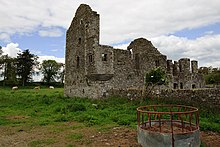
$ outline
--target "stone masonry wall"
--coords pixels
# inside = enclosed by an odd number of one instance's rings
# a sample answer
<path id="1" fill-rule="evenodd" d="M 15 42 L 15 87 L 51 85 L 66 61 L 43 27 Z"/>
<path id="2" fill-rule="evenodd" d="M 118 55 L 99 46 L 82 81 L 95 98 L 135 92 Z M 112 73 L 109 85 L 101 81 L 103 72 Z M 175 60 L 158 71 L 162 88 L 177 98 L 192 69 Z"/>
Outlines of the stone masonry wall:
<path id="1" fill-rule="evenodd" d="M 173 101 L 178 102 L 181 104 L 196 106 L 201 108 L 204 107 L 210 110 L 220 113 L 220 89 L 204 89 L 186 90 L 177 90 L 169 89 L 165 89 L 161 91 L 160 96 L 161 99 L 168 102 L 172 102 Z"/>
<path id="2" fill-rule="evenodd" d="M 161 89 L 159 96 L 160 100 L 164 101 L 165 102 L 185 105 L 189 105 L 201 108 L 205 108 L 215 112 L 220 113 L 220 89 L 205 89 L 185 90 L 165 89 L 163 89 L 162 91 Z M 129 89 L 125 90 L 121 89 L 110 89 L 112 90 L 108 91 L 109 95 L 124 97 L 126 97 L 130 99 L 137 99 L 141 98 L 142 90 L 140 89 Z M 148 97 L 152 98 L 155 97 L 155 98 L 158 97 L 155 94 Z"/>

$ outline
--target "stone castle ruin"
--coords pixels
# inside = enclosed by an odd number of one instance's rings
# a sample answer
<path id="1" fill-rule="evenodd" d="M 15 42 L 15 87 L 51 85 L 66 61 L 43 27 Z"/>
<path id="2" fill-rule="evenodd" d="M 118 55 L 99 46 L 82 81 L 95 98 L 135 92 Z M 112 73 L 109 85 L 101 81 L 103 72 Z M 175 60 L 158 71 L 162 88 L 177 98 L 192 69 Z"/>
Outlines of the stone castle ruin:
<path id="1" fill-rule="evenodd" d="M 144 82 L 144 75 L 148 72 L 157 67 L 160 67 L 166 71 L 169 76 L 169 83 L 166 88 L 179 89 L 186 89 L 199 88 L 203 87 L 204 83 L 202 76 L 198 74 L 198 62 L 194 60 L 190 62 L 189 58 L 183 58 L 178 61 L 167 60 L 167 56 L 160 53 L 157 48 L 155 48 L 151 42 L 144 38 L 139 38 L 132 41 L 126 50 L 120 49 L 116 49 L 110 46 L 99 44 L 100 28 L 100 18 L 98 13 L 94 11 L 87 5 L 81 4 L 77 10 L 66 35 L 66 59 L 65 92 L 65 96 L 74 96 L 96 98 L 104 97 L 110 95 L 109 91 L 116 89 L 118 90 L 123 89 L 123 90 L 130 89 L 139 89 L 143 88 Z"/>

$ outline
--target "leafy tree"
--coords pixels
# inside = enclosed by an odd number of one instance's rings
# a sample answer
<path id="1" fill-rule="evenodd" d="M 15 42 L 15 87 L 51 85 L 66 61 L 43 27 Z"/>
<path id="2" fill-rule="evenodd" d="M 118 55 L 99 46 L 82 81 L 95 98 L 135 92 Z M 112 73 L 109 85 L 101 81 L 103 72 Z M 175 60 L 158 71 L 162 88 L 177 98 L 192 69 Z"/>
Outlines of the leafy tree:
<path id="1" fill-rule="evenodd" d="M 207 84 L 220 84 L 220 69 L 217 69 L 212 72 L 206 75 L 205 76 L 206 85 Z"/>
<path id="2" fill-rule="evenodd" d="M 2 70 L 1 76 L 3 77 L 3 86 L 8 85 L 15 85 L 17 84 L 16 71 L 16 58 L 12 58 L 7 55 L 3 55 L 0 59 L 0 66 Z"/>
<path id="3" fill-rule="evenodd" d="M 17 73 L 21 81 L 23 86 L 32 79 L 31 74 L 33 70 L 34 65 L 37 65 L 38 64 L 37 59 L 38 57 L 36 55 L 29 53 L 31 52 L 27 49 L 28 50 L 24 50 L 22 53 L 18 53 L 17 60 Z"/>
<path id="4" fill-rule="evenodd" d="M 168 80 L 166 72 L 159 67 L 157 68 L 156 68 L 152 70 L 148 73 L 146 73 L 145 78 L 145 82 L 143 92 L 143 99 L 147 96 L 148 96 L 151 91 L 152 91 L 155 86 L 160 85 L 167 84 Z"/>
<path id="5" fill-rule="evenodd" d="M 211 65 L 210 67 L 200 67 L 198 71 L 200 73 L 204 75 L 206 75 L 210 73 L 211 73 L 212 69 Z"/>
<path id="6" fill-rule="evenodd" d="M 58 77 L 58 73 L 62 65 L 63 64 L 58 63 L 54 60 L 44 60 L 42 64 L 42 65 L 41 69 L 44 77 L 43 80 L 44 81 L 49 85 L 51 81 L 52 82 L 57 80 L 54 80 Z"/>
<path id="7" fill-rule="evenodd" d="M 60 80 L 61 84 L 65 83 L 64 82 L 65 74 L 65 64 L 61 63 L 60 62 L 61 69 L 60 67 L 60 72 L 58 73 L 58 77 Z"/>

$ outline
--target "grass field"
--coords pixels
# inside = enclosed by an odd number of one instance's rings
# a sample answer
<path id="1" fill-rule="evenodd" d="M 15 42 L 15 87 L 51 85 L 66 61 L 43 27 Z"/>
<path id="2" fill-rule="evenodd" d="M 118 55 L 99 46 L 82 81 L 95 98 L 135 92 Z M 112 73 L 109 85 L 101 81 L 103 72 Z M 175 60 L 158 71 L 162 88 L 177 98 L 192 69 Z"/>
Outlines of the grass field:
<path id="1" fill-rule="evenodd" d="M 158 101 L 148 100 L 141 104 L 139 101 L 131 101 L 127 99 L 123 98 L 111 98 L 107 99 L 95 100 L 84 98 L 67 98 L 63 96 L 63 88 L 47 89 L 47 88 L 38 90 L 32 89 L 21 89 L 14 91 L 8 88 L 4 88 L 0 87 L 0 126 L 24 126 L 28 127 L 39 126 L 45 126 L 58 125 L 67 122 L 77 122 L 84 125 L 82 127 L 95 127 L 100 129 L 98 130 L 104 130 L 110 126 L 115 127 L 125 126 L 135 130 L 137 125 L 136 118 L 136 108 L 142 105 L 152 104 L 159 103 L 163 103 Z M 208 113 L 204 111 L 201 111 L 200 116 L 200 126 L 201 130 L 210 131 L 220 132 L 220 114 Z M 65 137 L 67 139 L 78 140 L 84 137 L 79 132 Z M 32 142 L 32 146 L 36 146 L 33 144 L 49 144 L 54 142 L 53 138 L 48 140 L 39 141 Z M 77 125 L 75 127 L 80 127 L 83 125 Z M 55 131 L 60 131 L 59 128 Z"/>

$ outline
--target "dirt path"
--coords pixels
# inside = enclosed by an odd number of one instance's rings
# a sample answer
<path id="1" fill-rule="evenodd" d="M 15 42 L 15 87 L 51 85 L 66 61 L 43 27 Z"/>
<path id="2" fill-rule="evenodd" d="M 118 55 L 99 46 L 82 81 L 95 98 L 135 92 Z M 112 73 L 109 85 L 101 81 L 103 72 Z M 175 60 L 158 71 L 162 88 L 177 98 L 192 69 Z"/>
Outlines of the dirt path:
<path id="1" fill-rule="evenodd" d="M 137 142 L 137 135 L 135 130 L 130 128 L 122 127 L 109 126 L 93 127 L 88 127 L 80 123 L 74 122 L 68 122 L 66 123 L 60 123 L 52 125 L 42 126 L 0 126 L 0 147 L 39 147 L 43 146 L 54 147 L 81 147 L 79 146 L 85 147 L 89 146 L 94 147 L 104 146 L 123 147 L 141 147 Z M 220 134 L 209 132 L 210 133 L 201 132 L 201 137 L 203 142 L 208 146 L 212 147 L 216 147 L 220 145 Z"/>

